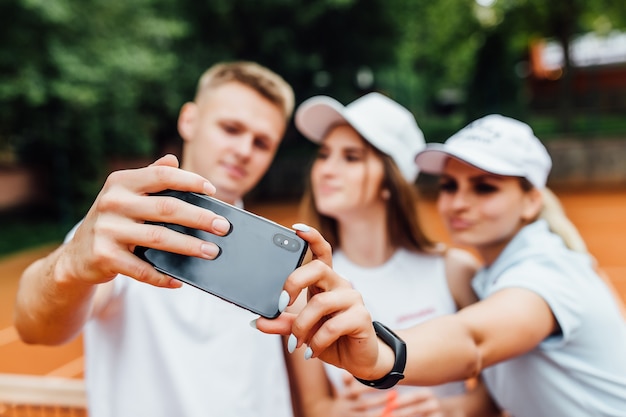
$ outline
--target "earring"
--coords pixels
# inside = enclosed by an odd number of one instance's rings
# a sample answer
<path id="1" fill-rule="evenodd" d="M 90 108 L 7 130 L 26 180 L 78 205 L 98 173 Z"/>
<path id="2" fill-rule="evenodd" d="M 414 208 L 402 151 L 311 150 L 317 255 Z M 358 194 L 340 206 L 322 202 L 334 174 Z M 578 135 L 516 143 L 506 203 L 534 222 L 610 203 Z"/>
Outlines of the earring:
<path id="1" fill-rule="evenodd" d="M 391 196 L 391 194 L 390 190 L 385 188 L 381 192 L 381 198 L 384 200 L 389 200 Z"/>

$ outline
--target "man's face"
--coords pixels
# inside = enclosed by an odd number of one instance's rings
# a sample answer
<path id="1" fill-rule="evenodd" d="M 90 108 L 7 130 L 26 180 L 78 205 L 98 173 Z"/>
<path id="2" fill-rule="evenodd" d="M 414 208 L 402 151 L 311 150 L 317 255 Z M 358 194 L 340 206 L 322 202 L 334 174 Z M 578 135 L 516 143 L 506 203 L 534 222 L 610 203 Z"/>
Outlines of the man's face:
<path id="1" fill-rule="evenodd" d="M 285 131 L 286 123 L 280 108 L 251 88 L 238 82 L 229 82 L 201 95 L 195 103 L 187 103 L 181 110 L 178 124 L 179 132 L 184 141 L 182 163 L 182 168 L 203 176 L 213 183 L 217 189 L 216 197 L 231 204 L 240 199 L 258 183 L 271 164 Z"/>

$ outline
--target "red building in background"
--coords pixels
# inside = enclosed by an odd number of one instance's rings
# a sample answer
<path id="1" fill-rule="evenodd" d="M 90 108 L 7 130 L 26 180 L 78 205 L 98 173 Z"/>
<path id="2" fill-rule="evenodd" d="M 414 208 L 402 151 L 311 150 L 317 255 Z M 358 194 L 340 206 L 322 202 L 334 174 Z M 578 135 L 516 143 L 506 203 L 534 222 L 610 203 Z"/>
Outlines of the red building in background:
<path id="1" fill-rule="evenodd" d="M 578 111 L 591 111 L 603 113 L 614 113 L 626 111 L 626 33 L 612 32 L 604 37 L 591 33 L 580 36 L 573 40 L 570 46 L 571 68 L 571 90 L 572 109 Z M 531 47 L 530 56 L 531 73 L 529 79 L 530 104 L 532 109 L 543 112 L 550 112 L 558 107 L 560 80 L 563 74 L 563 51 L 560 44 L 551 40 L 543 40 L 534 43 Z"/>

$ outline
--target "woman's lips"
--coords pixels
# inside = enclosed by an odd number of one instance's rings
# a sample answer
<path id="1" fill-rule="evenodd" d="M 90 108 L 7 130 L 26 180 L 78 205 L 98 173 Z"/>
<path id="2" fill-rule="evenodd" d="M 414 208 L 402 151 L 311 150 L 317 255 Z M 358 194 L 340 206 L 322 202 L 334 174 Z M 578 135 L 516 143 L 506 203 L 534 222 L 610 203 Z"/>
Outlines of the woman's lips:
<path id="1" fill-rule="evenodd" d="M 470 228 L 474 224 L 470 221 L 462 218 L 451 218 L 447 221 L 451 229 L 454 230 L 460 231 L 465 230 Z"/>
<path id="2" fill-rule="evenodd" d="M 330 185 L 321 185 L 317 187 L 316 188 L 316 194 L 325 196 L 333 194 L 339 189 L 338 187 Z"/>

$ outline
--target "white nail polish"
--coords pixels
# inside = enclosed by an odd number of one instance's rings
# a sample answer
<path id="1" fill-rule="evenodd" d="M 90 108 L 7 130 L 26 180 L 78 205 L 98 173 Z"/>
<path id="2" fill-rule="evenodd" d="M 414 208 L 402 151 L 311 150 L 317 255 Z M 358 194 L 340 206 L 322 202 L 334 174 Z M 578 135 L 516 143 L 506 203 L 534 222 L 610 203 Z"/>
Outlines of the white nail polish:
<path id="1" fill-rule="evenodd" d="M 295 351 L 297 344 L 297 338 L 292 334 L 291 333 L 288 339 L 288 347 L 287 345 L 288 351 L 289 353 L 293 353 Z"/>
<path id="2" fill-rule="evenodd" d="M 289 294 L 284 290 L 283 290 L 280 295 L 278 303 L 278 309 L 281 313 L 285 310 L 289 303 L 290 299 Z"/>
<path id="3" fill-rule="evenodd" d="M 292 227 L 295 231 L 296 230 L 303 232 L 308 232 L 311 230 L 309 226 L 305 224 L 301 223 L 295 223 L 297 224 L 293 224 Z"/>
<path id="4" fill-rule="evenodd" d="M 251 320 L 249 324 L 252 328 L 257 329 L 257 320 L 259 319 L 254 319 L 252 320 Z"/>
<path id="5" fill-rule="evenodd" d="M 313 352 L 311 348 L 309 347 L 307 347 L 305 351 L 304 356 L 305 360 L 307 360 L 311 358 L 313 356 Z"/>

